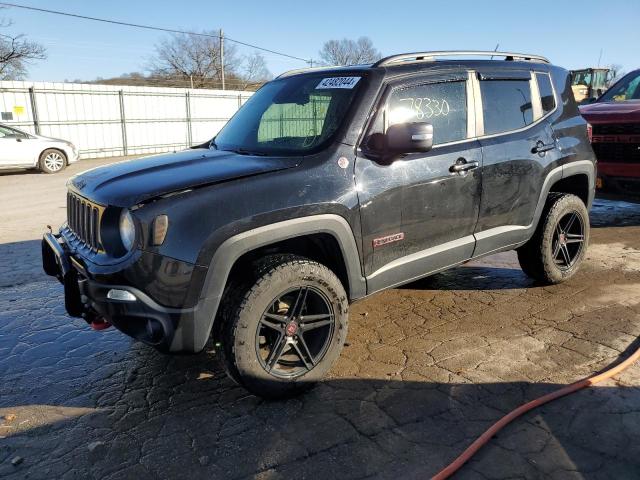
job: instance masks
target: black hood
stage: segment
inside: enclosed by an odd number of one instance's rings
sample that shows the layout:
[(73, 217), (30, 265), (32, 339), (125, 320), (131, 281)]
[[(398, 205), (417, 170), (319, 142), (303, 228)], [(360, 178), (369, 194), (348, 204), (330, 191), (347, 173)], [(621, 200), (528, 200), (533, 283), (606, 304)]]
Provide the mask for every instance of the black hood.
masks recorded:
[(242, 155), (230, 152), (204, 149), (194, 149), (176, 153), (159, 155), (121, 162), (93, 169), (72, 177), (69, 181), (69, 186), (83, 196), (100, 204), (124, 207), (129, 207), (161, 195), (183, 190), (294, 167), (299, 163), (301, 157), (271, 157)]

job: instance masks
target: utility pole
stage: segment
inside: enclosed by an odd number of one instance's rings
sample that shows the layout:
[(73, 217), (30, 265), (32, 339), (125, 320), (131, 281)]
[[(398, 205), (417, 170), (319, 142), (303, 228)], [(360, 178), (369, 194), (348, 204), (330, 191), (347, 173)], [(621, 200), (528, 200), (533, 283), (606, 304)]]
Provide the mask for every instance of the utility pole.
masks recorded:
[(221, 76), (222, 90), (225, 90), (225, 83), (224, 60), (224, 33), (222, 29), (220, 29), (220, 37), (219, 41), (220, 45), (220, 64)]
[(597, 67), (600, 67), (600, 65), (603, 53), (603, 49), (601, 47), (598, 59), (598, 62)]

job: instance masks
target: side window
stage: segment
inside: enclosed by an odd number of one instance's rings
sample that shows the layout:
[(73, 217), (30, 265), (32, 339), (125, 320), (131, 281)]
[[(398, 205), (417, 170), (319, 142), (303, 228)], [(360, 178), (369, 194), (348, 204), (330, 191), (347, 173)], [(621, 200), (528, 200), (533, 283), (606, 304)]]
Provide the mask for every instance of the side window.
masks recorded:
[(6, 137), (7, 138), (26, 138), (25, 134), (21, 132), (8, 127), (0, 126), (0, 138)]
[(546, 115), (553, 110), (556, 106), (556, 104), (550, 77), (547, 73), (535, 73), (541, 98), (541, 102), (543, 114), (543, 116)]
[(465, 139), (467, 135), (467, 106), (466, 81), (453, 81), (449, 82), (425, 84), (395, 89), (387, 101), (387, 125), (411, 122), (426, 122), (433, 124), (434, 138), (434, 145)]
[(526, 80), (480, 80), (480, 86), (483, 105), (484, 129), (484, 134), (494, 134), (518, 129), (533, 123), (533, 115), (530, 82)]

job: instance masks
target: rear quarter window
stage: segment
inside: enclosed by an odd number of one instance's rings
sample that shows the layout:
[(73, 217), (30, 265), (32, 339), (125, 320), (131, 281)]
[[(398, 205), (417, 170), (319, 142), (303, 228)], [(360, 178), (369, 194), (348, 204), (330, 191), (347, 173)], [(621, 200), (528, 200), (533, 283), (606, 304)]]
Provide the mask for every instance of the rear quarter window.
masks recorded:
[(533, 115), (530, 82), (524, 79), (511, 80), (493, 79), (491, 80), (481, 80), (480, 85), (483, 107), (484, 133), (488, 135), (515, 130), (525, 127), (533, 122)]
[(543, 116), (546, 115), (555, 109), (556, 103), (551, 81), (549, 74), (543, 73), (536, 73), (536, 78), (541, 98), (541, 103)]

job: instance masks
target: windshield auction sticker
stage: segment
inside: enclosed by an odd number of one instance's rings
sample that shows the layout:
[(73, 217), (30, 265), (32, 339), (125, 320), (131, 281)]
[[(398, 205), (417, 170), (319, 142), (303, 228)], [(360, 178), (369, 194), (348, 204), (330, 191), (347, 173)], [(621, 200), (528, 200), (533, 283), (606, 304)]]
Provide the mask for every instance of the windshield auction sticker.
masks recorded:
[(316, 87), (316, 89), (352, 89), (357, 83), (361, 77), (331, 77), (322, 79)]

